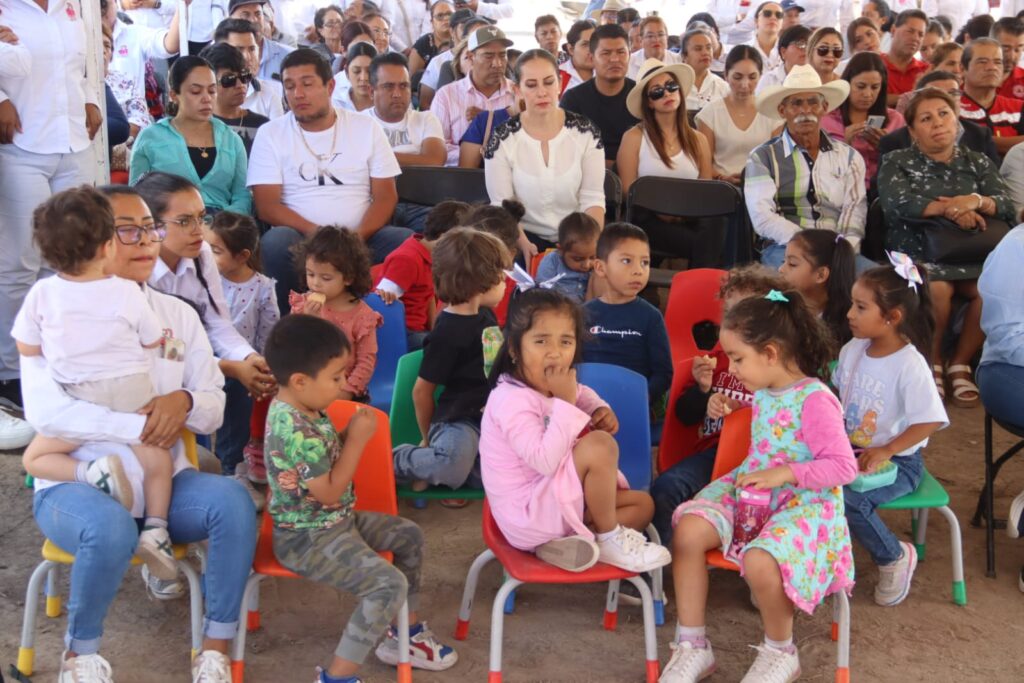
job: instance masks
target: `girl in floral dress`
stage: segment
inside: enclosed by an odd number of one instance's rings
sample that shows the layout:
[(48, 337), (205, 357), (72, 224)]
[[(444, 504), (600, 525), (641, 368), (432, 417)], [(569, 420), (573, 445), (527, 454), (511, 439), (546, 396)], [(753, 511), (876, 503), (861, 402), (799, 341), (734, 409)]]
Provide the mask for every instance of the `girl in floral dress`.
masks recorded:
[[(753, 592), (765, 626), (765, 641), (743, 683), (789, 683), (800, 675), (800, 662), (792, 638), (795, 607), (810, 613), (828, 594), (853, 590), (853, 561), (841, 487), (856, 478), (857, 467), (844, 427), (840, 403), (818, 376), (836, 355), (830, 333), (796, 292), (772, 290), (767, 296), (745, 299), (730, 309), (723, 322), (720, 342), (730, 361), (730, 370), (754, 393), (750, 453), (737, 469), (712, 483), (695, 498), (679, 506), (674, 515), (673, 566), (678, 617), (677, 638), (673, 656), (660, 679), (661, 683), (693, 683), (713, 673), (716, 663), (704, 629), (708, 581), (705, 553), (718, 548), (737, 563)], [(740, 503), (741, 495), (763, 499), (760, 509)]]

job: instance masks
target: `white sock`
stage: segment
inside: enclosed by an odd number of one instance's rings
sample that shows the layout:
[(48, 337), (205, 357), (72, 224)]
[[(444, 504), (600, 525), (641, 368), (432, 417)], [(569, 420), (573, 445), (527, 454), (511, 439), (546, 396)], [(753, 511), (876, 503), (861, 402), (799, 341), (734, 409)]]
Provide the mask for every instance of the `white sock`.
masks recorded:
[(87, 483), (86, 474), (90, 462), (81, 461), (76, 464), (75, 481), (81, 483)]
[(782, 652), (791, 653), (796, 650), (793, 646), (793, 641), (792, 637), (782, 641), (776, 641), (765, 636), (765, 644), (769, 647)]
[(619, 533), (620, 527), (616, 525), (616, 528), (610, 531), (596, 534), (596, 541), (601, 542), (611, 539)]
[(151, 528), (161, 528), (165, 529), (168, 527), (168, 523), (165, 518), (148, 516), (145, 519), (143, 527), (144, 529)]
[(702, 647), (706, 646), (706, 626), (694, 627), (689, 627), (681, 625), (677, 622), (676, 629), (676, 638), (677, 642), (682, 642), (687, 641), (697, 646)]

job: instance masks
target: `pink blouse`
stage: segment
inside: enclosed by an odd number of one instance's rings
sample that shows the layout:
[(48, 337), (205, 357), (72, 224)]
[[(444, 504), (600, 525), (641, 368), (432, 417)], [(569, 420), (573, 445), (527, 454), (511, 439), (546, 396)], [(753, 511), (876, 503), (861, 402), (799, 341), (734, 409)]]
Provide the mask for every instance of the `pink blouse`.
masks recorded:
[[(880, 158), (878, 149), (867, 142), (863, 137), (858, 135), (853, 140), (852, 147), (860, 153), (865, 162), (865, 177), (866, 185), (870, 187), (872, 179), (876, 176)], [(841, 110), (836, 109), (821, 119), (821, 128), (834, 139), (845, 143), (845, 127), (843, 123)], [(906, 123), (902, 115), (894, 109), (887, 107), (887, 123), (883, 129), (883, 135), (905, 127)]]

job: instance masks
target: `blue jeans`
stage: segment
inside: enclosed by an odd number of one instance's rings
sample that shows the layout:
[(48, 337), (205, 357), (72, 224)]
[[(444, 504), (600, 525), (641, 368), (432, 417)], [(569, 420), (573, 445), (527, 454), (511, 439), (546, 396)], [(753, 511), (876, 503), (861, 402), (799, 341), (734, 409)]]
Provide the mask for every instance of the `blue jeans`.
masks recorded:
[(407, 348), (409, 352), (415, 351), (423, 348), (423, 345), (425, 340), (429, 334), (429, 331), (407, 331)]
[[(778, 270), (785, 259), (785, 245), (772, 242), (767, 244), (762, 248), (761, 255), (761, 263), (773, 270)], [(858, 276), (867, 270), (880, 265), (859, 253), (855, 254), (855, 269)]]
[[(95, 488), (79, 483), (65, 483), (37, 492), (34, 497), (34, 515), (41, 532), (59, 547), (76, 556), (71, 569), (66, 648), (79, 654), (92, 654), (99, 651), (103, 622), (136, 549), (140, 525), (126, 509), (111, 497)], [(236, 632), (244, 585), (250, 571), (256, 542), (256, 515), (251, 499), (240, 483), (235, 480), (190, 469), (175, 475), (168, 518), (170, 539), (176, 543), (191, 543), (209, 539), (205, 604), (204, 635), (212, 639), (232, 639)]]
[(397, 205), (391, 222), (394, 226), (408, 228), (419, 234), (423, 233), (425, 226), (425, 221), (427, 216), (433, 207), (404, 201), (399, 201)]
[(480, 426), (479, 421), (462, 420), (453, 422), (438, 422), (430, 424), (427, 447), (409, 444), (400, 445), (394, 449), (394, 467), (396, 479), (403, 482), (422, 480), (432, 485), (443, 485), (454, 489), (466, 485), (478, 488), (483, 485), (474, 469), (479, 448)]
[[(284, 316), (289, 312), (288, 295), (289, 291), (297, 291), (300, 286), (299, 272), (290, 249), (304, 240), (304, 236), (298, 231), (290, 227), (274, 226), (261, 237), (261, 255), (265, 274), (275, 279), (279, 309)], [(384, 226), (375, 232), (366, 242), (374, 264), (380, 263), (407, 238), (413, 234), (409, 229), (390, 226)]]
[(900, 559), (902, 550), (899, 540), (881, 519), (876, 510), (878, 506), (913, 492), (920, 483), (924, 469), (923, 457), (920, 450), (910, 455), (893, 457), (892, 462), (899, 468), (894, 484), (862, 493), (854, 491), (848, 487), (843, 487), (847, 520), (852, 535), (870, 553), (875, 564), (879, 566), (889, 565)]
[(221, 462), (223, 474), (229, 476), (234, 474), (237, 464), (243, 460), (243, 450), (247, 443), (250, 435), (250, 424), (253, 402), (246, 388), (236, 379), (226, 377), (224, 389), (226, 401), (223, 425), (216, 431), (216, 456)]
[(980, 365), (976, 373), (976, 380), (979, 387), (981, 400), (986, 409), (993, 417), (1017, 426), (1024, 426), (1024, 367), (998, 362), (991, 362)]
[(653, 523), (664, 545), (671, 548), (672, 536), (672, 516), (675, 510), (680, 504), (693, 498), (696, 494), (710, 483), (717, 450), (717, 446), (686, 457), (658, 476), (652, 484), (650, 491), (655, 507)]

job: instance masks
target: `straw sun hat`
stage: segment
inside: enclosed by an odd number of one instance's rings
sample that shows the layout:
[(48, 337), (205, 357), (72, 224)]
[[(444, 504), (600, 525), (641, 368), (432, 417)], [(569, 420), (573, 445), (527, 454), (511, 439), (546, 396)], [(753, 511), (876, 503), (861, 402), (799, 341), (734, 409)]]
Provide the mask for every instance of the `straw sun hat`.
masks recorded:
[(630, 114), (639, 119), (643, 118), (642, 111), (642, 95), (648, 83), (655, 77), (666, 72), (674, 75), (680, 86), (680, 98), (683, 103), (692, 89), (695, 79), (695, 74), (692, 68), (686, 64), (665, 64), (656, 58), (649, 58), (644, 61), (639, 70), (639, 78), (627, 97), (626, 106)]
[(618, 0), (605, 0), (602, 6), (592, 11), (588, 17), (594, 20), (599, 21), (603, 12), (609, 12), (613, 11), (617, 12), (628, 8), (630, 6)]
[(832, 111), (845, 101), (849, 94), (849, 83), (844, 80), (836, 80), (826, 84), (822, 84), (819, 75), (811, 65), (799, 65), (792, 68), (782, 84), (766, 87), (756, 99), (756, 107), (761, 114), (775, 119), (779, 118), (778, 107), (785, 98), (798, 93), (811, 92), (823, 95), (827, 103), (828, 111)]

